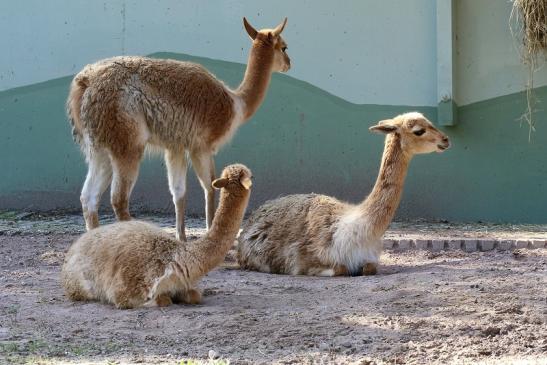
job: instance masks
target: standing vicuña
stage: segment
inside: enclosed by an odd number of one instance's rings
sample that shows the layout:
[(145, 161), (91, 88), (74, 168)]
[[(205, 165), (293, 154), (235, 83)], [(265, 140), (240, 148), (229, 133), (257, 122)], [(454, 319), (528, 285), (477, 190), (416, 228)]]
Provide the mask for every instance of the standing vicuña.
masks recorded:
[(245, 29), (253, 41), (244, 78), (237, 90), (232, 90), (201, 66), (195, 63), (134, 57), (120, 57), (104, 60), (87, 66), (73, 79), (67, 103), (68, 114), (73, 126), (73, 133), (85, 154), (89, 170), (80, 196), (87, 230), (98, 227), (98, 207), (102, 194), (111, 182), (111, 203), (118, 220), (130, 220), (128, 204), (130, 194), (137, 177), (140, 162), (147, 144), (164, 149), (169, 185), (176, 211), (176, 237), (185, 241), (184, 217), (188, 153), (205, 194), (207, 228), (210, 228), (214, 213), (214, 190), (210, 187), (215, 174), (213, 157), (217, 150), (231, 138), (239, 126), (253, 115), (263, 101), (273, 72), (286, 72), (290, 67), (290, 60), (286, 52), (287, 46), (280, 34), (284, 29), (287, 19), (274, 29), (256, 30), (243, 18)]
[(225, 168), (221, 177), (213, 182), (213, 187), (222, 189), (220, 195), (220, 203), (211, 228), (203, 238), (189, 242), (181, 242), (159, 228), (142, 221), (120, 222), (91, 230), (80, 237), (71, 247), (66, 256), (62, 271), (62, 283), (69, 298), (73, 300), (98, 300), (113, 304), (120, 308), (130, 308), (145, 305), (167, 306), (173, 302), (183, 302), (193, 304), (200, 302), (201, 294), (195, 287), (196, 282), (208, 272), (221, 263), (236, 238), (250, 194), (251, 180), (251, 171), (243, 165), (232, 165)]
[(244, 226), (239, 238), (238, 259), (242, 268), (275, 273), (329, 276), (344, 275), (375, 274), (378, 260), (382, 250), (381, 238), (391, 221), (399, 204), (409, 163), (413, 155), (436, 151), (441, 152), (449, 147), (449, 139), (438, 130), (420, 113), (413, 112), (397, 116), (393, 119), (380, 122), (369, 130), (387, 133), (379, 175), (371, 194), (360, 204), (354, 206), (324, 195), (293, 195), (267, 202), (251, 214)]

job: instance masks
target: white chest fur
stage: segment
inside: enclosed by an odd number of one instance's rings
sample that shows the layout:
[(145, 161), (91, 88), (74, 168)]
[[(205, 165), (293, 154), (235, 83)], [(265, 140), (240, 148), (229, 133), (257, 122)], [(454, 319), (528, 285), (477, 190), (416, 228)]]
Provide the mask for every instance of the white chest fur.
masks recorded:
[(382, 249), (381, 237), (373, 237), (370, 223), (358, 210), (353, 210), (343, 215), (338, 222), (333, 237), (333, 243), (328, 252), (330, 260), (336, 264), (345, 265), (351, 273), (359, 273), (365, 263), (377, 263), (379, 259)]

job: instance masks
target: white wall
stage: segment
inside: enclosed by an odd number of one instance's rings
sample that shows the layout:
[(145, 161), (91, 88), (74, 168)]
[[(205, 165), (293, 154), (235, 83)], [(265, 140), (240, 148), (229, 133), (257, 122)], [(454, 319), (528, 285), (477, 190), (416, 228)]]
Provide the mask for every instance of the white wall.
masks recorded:
[(285, 15), (290, 19), (285, 34), (293, 64), (290, 75), (309, 82), (345, 99), (357, 103), (435, 105), (435, 75), (429, 71), (434, 69), (434, 51), (428, 48), (434, 41), (434, 0), (417, 0), (407, 1), (386, 0), (382, 2), (353, 0), (340, 3), (327, 0), (294, 1), (290, 0), (268, 1), (128, 1), (118, 0), (106, 2), (76, 0), (29, 1), (4, 1), (0, 3), (0, 47), (8, 57), (0, 57), (0, 90), (34, 83), (74, 73), (87, 63), (112, 55), (124, 54), (146, 54), (159, 51), (170, 51), (245, 63), (250, 42), (242, 27), (241, 18), (245, 14), (256, 27), (274, 27)]
[[(76, 73), (83, 65), (108, 56), (123, 54), (147, 54), (159, 51), (177, 52), (242, 63), (246, 62), (249, 42), (241, 23), (242, 16), (246, 15), (256, 27), (274, 27), (285, 15), (290, 19), (285, 33), (294, 67), (289, 74), (354, 103), (426, 106), (436, 106), (436, 69), (435, 0), (350, 0), (339, 2), (329, 0), (225, 1), (203, 0), (198, 1), (163, 0), (147, 1), (129, 0), (97, 1), (75, 0), (0, 1), (0, 50), (0, 91)], [(456, 99), (459, 105), (522, 90), (524, 86), (525, 77), (508, 30), (508, 14), (511, 4), (506, 1), (457, 0), (458, 36)], [(536, 78), (536, 86), (547, 85), (547, 72), (543, 69)]]

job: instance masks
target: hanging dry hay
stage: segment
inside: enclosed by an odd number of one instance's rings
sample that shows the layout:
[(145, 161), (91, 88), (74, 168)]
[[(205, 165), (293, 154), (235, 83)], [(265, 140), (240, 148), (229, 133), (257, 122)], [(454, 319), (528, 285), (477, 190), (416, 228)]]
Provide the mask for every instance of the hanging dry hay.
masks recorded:
[(511, 28), (513, 35), (518, 34), (522, 35), (522, 45), (521, 49), (522, 61), (528, 68), (528, 79), (526, 87), (527, 99), (527, 109), (521, 119), (528, 123), (530, 127), (530, 133), (534, 128), (534, 123), (533, 118), (534, 106), (537, 102), (534, 97), (533, 92), (534, 87), (533, 80), (534, 74), (540, 67), (547, 58), (547, 0), (514, 0), (511, 15)]

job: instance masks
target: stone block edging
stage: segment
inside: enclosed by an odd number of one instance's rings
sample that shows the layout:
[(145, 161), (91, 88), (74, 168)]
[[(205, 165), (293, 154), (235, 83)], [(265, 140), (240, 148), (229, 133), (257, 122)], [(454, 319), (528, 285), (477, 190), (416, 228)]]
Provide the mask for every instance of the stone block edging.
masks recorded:
[(541, 239), (522, 240), (518, 239), (504, 239), (500, 240), (487, 238), (483, 239), (474, 239), (470, 238), (456, 239), (414, 239), (403, 238), (399, 239), (383, 239), (383, 245), (384, 249), (401, 251), (410, 250), (426, 250), (436, 252), (444, 250), (462, 250), (466, 252), (482, 252), (494, 250), (505, 251), (522, 248), (535, 249), (543, 249), (547, 248), (547, 240)]

